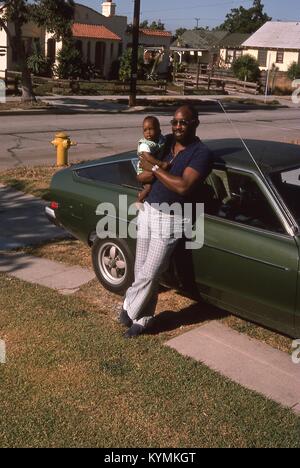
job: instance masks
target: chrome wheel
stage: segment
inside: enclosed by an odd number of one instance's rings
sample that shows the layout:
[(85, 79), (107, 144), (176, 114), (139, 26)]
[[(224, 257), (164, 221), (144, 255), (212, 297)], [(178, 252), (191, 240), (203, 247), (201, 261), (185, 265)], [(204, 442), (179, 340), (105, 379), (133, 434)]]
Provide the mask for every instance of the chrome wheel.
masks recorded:
[(115, 286), (121, 284), (124, 280), (127, 274), (127, 269), (128, 269), (125, 255), (122, 251), (119, 246), (118, 246), (112, 242), (108, 242), (103, 244), (99, 250), (98, 259), (99, 269), (104, 278), (110, 283)]

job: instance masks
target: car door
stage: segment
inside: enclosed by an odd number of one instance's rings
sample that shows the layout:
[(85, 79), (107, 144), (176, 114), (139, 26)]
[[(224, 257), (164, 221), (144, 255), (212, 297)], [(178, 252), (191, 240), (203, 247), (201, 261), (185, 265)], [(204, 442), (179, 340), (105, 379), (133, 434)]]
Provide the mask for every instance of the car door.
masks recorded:
[(295, 308), (299, 255), (295, 239), (286, 233), (275, 205), (262, 181), (253, 175), (237, 171), (222, 171), (212, 173), (212, 179), (218, 178), (222, 193), (219, 205), (205, 215), (205, 231), (204, 248), (193, 250), (193, 264), (196, 282), (201, 293), (215, 304), (250, 319), (290, 334), (294, 328)]
[[(131, 159), (105, 163), (101, 163), (94, 166), (88, 166), (77, 169), (74, 175), (80, 187), (78, 190), (84, 198), (84, 222), (89, 235), (96, 232), (96, 227), (100, 219), (103, 218), (108, 204), (112, 207), (110, 226), (114, 225), (112, 231), (116, 236), (122, 224), (124, 232), (127, 232), (127, 225), (136, 217), (132, 214), (128, 213), (128, 207), (135, 204), (139, 187), (136, 177), (136, 172), (135, 167)], [(101, 211), (100, 207), (103, 203), (103, 215), (99, 215)]]

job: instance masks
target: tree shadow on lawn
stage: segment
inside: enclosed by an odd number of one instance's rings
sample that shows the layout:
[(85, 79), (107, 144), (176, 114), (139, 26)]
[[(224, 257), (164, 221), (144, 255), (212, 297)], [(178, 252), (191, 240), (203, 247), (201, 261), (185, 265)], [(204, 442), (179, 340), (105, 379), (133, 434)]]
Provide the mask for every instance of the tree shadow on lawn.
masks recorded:
[(172, 331), (178, 329), (183, 326), (195, 325), (196, 324), (201, 324), (207, 321), (218, 320), (227, 317), (229, 313), (205, 302), (201, 300), (196, 303), (184, 308), (178, 312), (175, 312), (171, 310), (166, 310), (155, 316), (151, 326), (148, 331), (148, 334), (155, 335), (160, 333)]

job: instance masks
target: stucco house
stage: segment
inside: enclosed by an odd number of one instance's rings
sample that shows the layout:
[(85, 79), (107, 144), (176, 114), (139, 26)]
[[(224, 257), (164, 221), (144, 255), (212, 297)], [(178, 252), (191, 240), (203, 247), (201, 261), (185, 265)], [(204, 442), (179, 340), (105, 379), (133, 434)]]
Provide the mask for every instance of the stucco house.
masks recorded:
[(261, 70), (267, 70), (273, 66), (274, 64), (280, 72), (286, 72), (293, 62), (300, 63), (300, 22), (271, 21), (266, 23), (256, 32), (242, 44), (244, 50), (243, 54), (249, 54), (257, 59)]
[[(102, 71), (103, 77), (108, 77), (112, 63), (121, 55), (123, 50), (127, 45), (127, 16), (116, 16), (116, 4), (109, 0), (102, 3), (102, 13), (80, 4), (75, 4), (75, 11), (73, 31), (76, 46), (81, 52), (84, 60), (96, 65)], [(34, 23), (27, 23), (23, 29), (23, 35), (24, 45), (27, 51), (31, 51), (32, 43), (35, 41), (39, 42), (43, 54), (55, 62), (58, 51), (62, 48), (62, 43), (54, 40), (53, 35), (48, 33), (44, 28), (38, 28)], [(7, 36), (4, 30), (0, 28), (0, 47), (4, 48), (8, 52), (4, 55), (0, 55), (0, 73), (2, 77), (6, 70), (16, 70), (18, 66), (17, 57), (15, 57), (8, 42)], [(13, 34), (13, 25), (9, 24), (8, 25)]]

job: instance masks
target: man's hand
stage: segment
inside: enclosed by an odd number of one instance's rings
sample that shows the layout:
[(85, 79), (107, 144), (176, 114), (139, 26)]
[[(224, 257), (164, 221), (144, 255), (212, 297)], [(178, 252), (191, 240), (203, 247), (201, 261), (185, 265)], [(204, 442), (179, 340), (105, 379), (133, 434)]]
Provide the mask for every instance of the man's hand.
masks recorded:
[(142, 169), (147, 171), (151, 171), (153, 166), (157, 165), (162, 169), (167, 171), (169, 169), (170, 165), (169, 163), (165, 162), (163, 162), (157, 159), (149, 153), (143, 153), (140, 157), (140, 165)]

